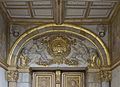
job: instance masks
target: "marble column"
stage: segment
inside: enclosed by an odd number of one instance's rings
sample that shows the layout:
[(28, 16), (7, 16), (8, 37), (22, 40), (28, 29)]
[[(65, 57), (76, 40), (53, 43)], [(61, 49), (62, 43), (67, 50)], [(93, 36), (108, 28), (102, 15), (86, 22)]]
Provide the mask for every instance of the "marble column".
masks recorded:
[(19, 74), (19, 78), (17, 82), (17, 87), (31, 87), (31, 74), (28, 72), (20, 72)]
[(86, 76), (87, 74), (86, 79), (86, 87), (101, 87), (101, 83), (99, 79), (97, 78), (99, 78), (98, 74), (99, 70), (95, 69), (90, 69), (88, 70)]
[(102, 87), (110, 87), (111, 75), (112, 77), (111, 72), (112, 71), (107, 70), (103, 70), (101, 71), (100, 72), (100, 78), (102, 83)]
[(6, 70), (4, 68), (0, 67), (0, 87), (8, 87), (8, 82), (5, 77), (6, 76), (5, 72), (6, 74)]
[(7, 71), (7, 75), (8, 85), (10, 87), (17, 87), (18, 74), (18, 72), (13, 70), (9, 71)]
[(32, 83), (31, 78), (31, 73), (29, 69), (30, 68), (20, 68), (22, 69), (18, 69), (19, 73), (19, 78), (17, 82), (17, 87), (31, 87), (31, 83), (32, 85), (31, 81)]
[(104, 81), (103, 83), (102, 81), (102, 87), (110, 87), (110, 86), (109, 82)]

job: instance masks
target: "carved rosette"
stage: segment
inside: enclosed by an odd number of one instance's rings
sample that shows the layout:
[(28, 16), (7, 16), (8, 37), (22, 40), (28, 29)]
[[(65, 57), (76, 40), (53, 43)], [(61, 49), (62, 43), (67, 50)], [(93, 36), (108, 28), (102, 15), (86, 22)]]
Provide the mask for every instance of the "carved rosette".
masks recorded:
[(7, 71), (6, 73), (6, 77), (8, 81), (17, 81), (18, 79), (18, 71)]
[(112, 77), (112, 75), (111, 71), (105, 70), (101, 70), (99, 73), (99, 79), (104, 82), (105, 81), (106, 82), (111, 81)]

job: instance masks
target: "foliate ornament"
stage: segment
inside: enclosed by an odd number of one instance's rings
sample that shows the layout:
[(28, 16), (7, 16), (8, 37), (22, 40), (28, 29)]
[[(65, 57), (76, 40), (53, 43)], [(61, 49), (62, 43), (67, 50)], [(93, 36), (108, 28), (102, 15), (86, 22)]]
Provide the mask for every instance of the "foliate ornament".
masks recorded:
[(18, 79), (18, 72), (16, 71), (7, 71), (6, 73), (6, 77), (8, 81), (17, 81)]
[(111, 71), (107, 70), (100, 70), (99, 75), (99, 79), (103, 81), (107, 81), (105, 82), (111, 81), (112, 77), (112, 75)]

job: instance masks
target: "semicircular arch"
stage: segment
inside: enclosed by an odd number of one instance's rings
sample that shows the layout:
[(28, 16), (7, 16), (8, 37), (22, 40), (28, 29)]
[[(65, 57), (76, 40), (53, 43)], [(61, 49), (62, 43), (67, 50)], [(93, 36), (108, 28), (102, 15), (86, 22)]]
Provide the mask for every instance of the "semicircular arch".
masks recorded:
[[(57, 25), (55, 24), (45, 24), (47, 25), (43, 25), (29, 30), (21, 35), (16, 41), (12, 47), (9, 54), (8, 59), (7, 61), (8, 65), (12, 66), (16, 66), (17, 62), (17, 55), (18, 55), (20, 50), (22, 47), (23, 46), (31, 39), (39, 35), (40, 35), (50, 32), (63, 32), (75, 34), (79, 36), (81, 36), (87, 39), (93, 43), (95, 46), (96, 44), (96, 46), (101, 54), (103, 64), (108, 65), (109, 67), (110, 63), (110, 58), (109, 53), (107, 49), (107, 48), (102, 40), (95, 34), (87, 29), (77, 26), (68, 24)], [(46, 28), (50, 28), (48, 27), (52, 27), (51, 30)], [(55, 28), (60, 27), (62, 28), (57, 29)]]

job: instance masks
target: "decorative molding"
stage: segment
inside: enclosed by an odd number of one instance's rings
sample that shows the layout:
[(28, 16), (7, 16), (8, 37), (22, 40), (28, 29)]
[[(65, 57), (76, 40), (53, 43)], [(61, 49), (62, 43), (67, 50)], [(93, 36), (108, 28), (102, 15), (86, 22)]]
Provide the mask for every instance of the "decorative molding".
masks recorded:
[(0, 58), (0, 66), (6, 70), (8, 70), (8, 64), (4, 62), (4, 60)]
[(117, 67), (120, 66), (120, 60), (111, 66), (111, 70), (113, 70)]
[[(79, 0), (79, 1), (104, 1), (104, 0)], [(109, 2), (119, 2), (119, 0), (105, 0), (106, 1), (108, 2), (109, 1)], [(19, 0), (1, 0), (1, 1), (19, 1)], [(20, 0), (20, 1), (33, 1), (33, 0)], [(40, 1), (38, 0), (38, 1)], [(37, 1), (37, 0), (36, 1)]]
[(31, 68), (27, 67), (29, 68), (18, 69), (17, 68), (18, 72), (27, 73), (31, 72)]
[(111, 25), (112, 24), (119, 11), (120, 9), (120, 2), (118, 2), (117, 5), (116, 4), (114, 11), (113, 9), (114, 14), (109, 16), (111, 16), (111, 18), (109, 21)]

